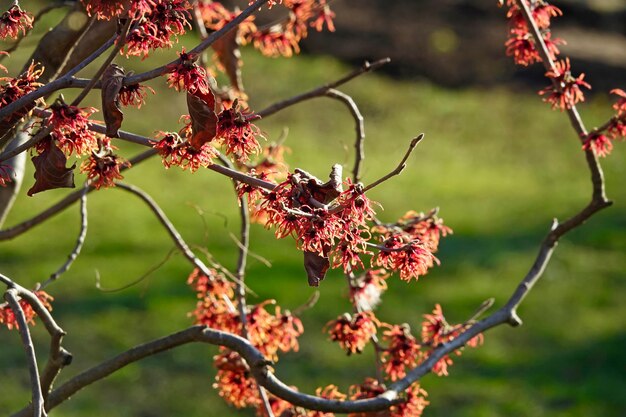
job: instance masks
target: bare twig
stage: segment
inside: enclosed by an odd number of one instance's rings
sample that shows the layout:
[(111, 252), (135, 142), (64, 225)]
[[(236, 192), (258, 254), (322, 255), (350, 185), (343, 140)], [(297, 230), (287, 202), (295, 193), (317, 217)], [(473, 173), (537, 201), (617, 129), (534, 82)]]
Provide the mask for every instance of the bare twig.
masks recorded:
[(81, 217), (80, 230), (75, 245), (72, 251), (68, 256), (68, 258), (65, 263), (44, 282), (40, 287), (42, 289), (46, 287), (59, 278), (63, 274), (68, 271), (75, 260), (76, 260), (80, 253), (84, 244), (87, 233), (88, 224), (87, 207), (87, 195), (89, 188), (87, 184), (84, 185), (82, 195), (80, 198), (80, 219)]
[(360, 180), (360, 176), (361, 164), (365, 157), (364, 150), (365, 129), (364, 128), (364, 119), (358, 107), (352, 98), (348, 95), (340, 91), (333, 89), (329, 89), (325, 94), (327, 96), (343, 102), (348, 108), (355, 121), (356, 138), (354, 146), (355, 148), (355, 161), (353, 171), (353, 182), (357, 184)]
[[(69, 194), (58, 202), (29, 219), (22, 222), (14, 226), (0, 230), (0, 241), (12, 239), (24, 233), (47, 220), (70, 206), (81, 198), (83, 190), (78, 190)], [(133, 167), (153, 156), (157, 154), (156, 150), (150, 149), (139, 154), (129, 160), (131, 166)], [(130, 168), (124, 166), (119, 171), (123, 171)], [(92, 192), (95, 188), (90, 186), (88, 192)]]
[(175, 244), (187, 259), (206, 276), (211, 276), (212, 274), (208, 268), (191, 250), (180, 234), (158, 205), (146, 192), (135, 186), (128, 184), (116, 182), (117, 187), (133, 194), (138, 197), (147, 204), (152, 211), (156, 216), (160, 222), (165, 228)]
[(15, 316), (19, 331), (26, 354), (27, 358), (31, 384), (33, 417), (41, 417), (46, 415), (44, 409), (44, 400), (40, 383), (36, 356), (34, 347), (24, 312), (18, 300), (18, 294), (17, 290), (12, 288), (7, 290), (5, 294), (5, 300), (7, 301)]
[(83, 100), (99, 80), (104, 72), (117, 56), (119, 52), (123, 47), (125, 45), (127, 36), (131, 28), (133, 21), (129, 17), (124, 25), (120, 30), (118, 35), (116, 33), (117, 39), (115, 46), (107, 58), (100, 67), (89, 83), (73, 101), (71, 105), (76, 106)]
[(258, 115), (262, 117), (267, 117), (276, 113), (288, 107), (313, 98), (325, 96), (328, 91), (348, 82), (357, 77), (368, 72), (375, 70), (390, 62), (390, 58), (385, 58), (371, 63), (366, 60), (361, 67), (353, 71), (341, 78), (337, 80), (309, 91), (274, 104), (256, 113)]
[(420, 141), (424, 138), (424, 134), (421, 134), (415, 138), (411, 141), (408, 149), (404, 156), (396, 168), (392, 171), (386, 175), (374, 182), (363, 188), (363, 192), (368, 191), (380, 184), (395, 176), (400, 174), (406, 166), (407, 161), (414, 149)]

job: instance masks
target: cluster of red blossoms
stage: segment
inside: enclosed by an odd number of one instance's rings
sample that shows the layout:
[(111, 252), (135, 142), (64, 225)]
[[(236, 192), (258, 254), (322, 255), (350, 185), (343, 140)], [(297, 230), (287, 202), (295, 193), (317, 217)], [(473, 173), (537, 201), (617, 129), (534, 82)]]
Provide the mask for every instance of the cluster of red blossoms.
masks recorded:
[[(10, 330), (18, 327), (14, 311), (6, 303), (1, 305), (0, 306), (0, 324), (5, 325)], [(35, 323), (34, 319), (37, 315), (29, 302), (25, 301), (24, 299), (20, 299), (19, 304), (25, 316), (27, 324), (34, 325)], [(52, 309), (51, 302), (55, 299), (44, 291), (36, 291), (35, 294), (44, 307), (51, 311)]]
[(81, 164), (81, 172), (87, 173), (87, 177), (92, 185), (97, 189), (115, 186), (114, 181), (124, 178), (120, 173), (121, 167), (130, 167), (130, 163), (117, 155), (113, 151), (118, 148), (112, 146), (108, 137), (98, 139), (98, 148), (93, 150), (88, 158)]
[[(551, 85), (539, 91), (540, 95), (545, 96), (544, 101), (548, 102), (554, 109), (568, 110), (585, 99), (582, 88), (590, 89), (591, 85), (584, 80), (584, 73), (577, 76), (572, 75), (569, 58), (558, 60), (559, 51), (556, 45), (565, 43), (559, 39), (552, 40), (550, 30), (551, 19), (562, 15), (562, 11), (544, 0), (522, 0), (531, 12), (535, 24), (539, 30), (551, 59), (555, 62), (545, 75), (552, 81)], [(542, 61), (540, 53), (529, 27), (529, 23), (519, 5), (519, 0), (505, 0), (500, 1), (509, 8), (507, 15), (510, 24), (509, 37), (506, 43), (506, 48), (507, 55), (513, 56), (516, 64), (525, 66)], [(626, 138), (626, 93), (620, 89), (615, 89), (610, 92), (618, 96), (618, 100), (614, 106), (617, 113), (603, 129), (594, 131), (582, 137), (583, 143), (583, 150), (590, 150), (600, 157), (604, 157), (611, 153), (613, 146), (612, 140)]]
[(5, 39), (9, 38), (14, 39), (18, 37), (20, 32), (24, 35), (32, 28), (33, 18), (31, 14), (24, 11), (17, 5), (13, 5), (0, 16), (0, 38)]
[[(247, 307), (245, 329), (242, 323), (238, 303), (234, 296), (235, 285), (222, 274), (213, 269), (208, 277), (196, 269), (190, 276), (188, 282), (197, 293), (198, 301), (195, 310), (191, 313), (197, 324), (232, 333), (246, 335), (252, 344), (263, 353), (266, 358), (277, 362), (279, 352), (297, 351), (299, 347), (297, 339), (304, 331), (301, 319), (275, 305), (273, 313), (267, 310), (269, 306), (276, 303), (271, 299), (253, 306)], [(235, 352), (222, 348), (219, 354), (213, 359), (218, 371), (214, 386), (226, 401), (238, 408), (247, 407), (257, 408), (262, 406), (257, 386), (246, 362)]]
[[(309, 26), (321, 32), (325, 26), (330, 32), (335, 30), (333, 22), (334, 14), (328, 4), (327, 0), (285, 0), (280, 2), (272, 1), (267, 2), (269, 8), (279, 4), (288, 10), (287, 16), (269, 27), (259, 28), (254, 24), (254, 17), (249, 17), (237, 30), (237, 39), (239, 44), (251, 43), (266, 56), (283, 56), (288, 57), (300, 51), (299, 42), (308, 36)], [(219, 30), (237, 15), (224, 7), (221, 2), (213, 1), (204, 1), (199, 3), (199, 8), (207, 29)]]
[(60, 98), (50, 106), (51, 114), (46, 121), (46, 125), (52, 127), (51, 136), (58, 144), (59, 148), (69, 155), (82, 155), (87, 154), (97, 147), (98, 143), (98, 139), (95, 133), (89, 129), (90, 122), (89, 117), (98, 110), (92, 107), (82, 108), (64, 103)]

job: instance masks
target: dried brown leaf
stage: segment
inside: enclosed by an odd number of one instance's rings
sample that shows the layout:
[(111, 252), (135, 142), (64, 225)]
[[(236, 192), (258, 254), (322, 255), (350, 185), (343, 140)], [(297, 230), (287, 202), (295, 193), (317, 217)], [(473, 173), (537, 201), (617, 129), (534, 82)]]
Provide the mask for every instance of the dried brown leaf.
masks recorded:
[(244, 91), (241, 70), (242, 63), (241, 56), (237, 39), (237, 32), (238, 28), (234, 28), (227, 33), (212, 44), (212, 47), (216, 53), (218, 60), (224, 71), (228, 77), (230, 82), (233, 87), (242, 92)]
[(308, 277), (308, 281), (309, 285), (315, 287), (319, 286), (320, 281), (324, 279), (327, 271), (330, 265), (328, 257), (320, 255), (314, 252), (304, 251), (304, 266)]
[(192, 136), (190, 140), (191, 147), (198, 149), (216, 137), (218, 117), (215, 111), (215, 97), (210, 90), (208, 94), (204, 94), (197, 92), (195, 94), (187, 93), (187, 103), (192, 123)]
[(111, 64), (104, 72), (102, 78), (102, 89), (101, 91), (103, 115), (107, 130), (106, 135), (110, 137), (117, 137), (118, 131), (121, 127), (123, 120), (123, 114), (119, 100), (119, 93), (122, 87), (125, 74), (123, 68), (115, 64)]
[(64, 153), (57, 147), (55, 143), (51, 141), (47, 149), (40, 154), (31, 158), (35, 168), (34, 176), (35, 180), (35, 184), (28, 190), (27, 195), (30, 196), (43, 191), (59, 188), (75, 188), (73, 171), (76, 165), (75, 164), (68, 168), (66, 167), (67, 159)]

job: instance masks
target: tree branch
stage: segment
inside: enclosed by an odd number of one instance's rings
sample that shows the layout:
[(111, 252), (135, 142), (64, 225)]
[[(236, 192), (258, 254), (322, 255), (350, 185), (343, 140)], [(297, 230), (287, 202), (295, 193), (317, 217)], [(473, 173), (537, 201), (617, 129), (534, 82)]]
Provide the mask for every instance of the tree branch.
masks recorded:
[(43, 283), (39, 288), (43, 289), (59, 278), (63, 274), (68, 271), (75, 260), (76, 260), (80, 253), (84, 244), (87, 233), (88, 224), (87, 207), (87, 194), (89, 191), (89, 187), (87, 183), (83, 188), (81, 197), (80, 198), (80, 216), (81, 220), (79, 233), (74, 247), (72, 251), (68, 256), (66, 262)]
[(304, 93), (276, 103), (260, 111), (255, 113), (263, 118), (270, 116), (288, 107), (313, 98), (325, 96), (328, 91), (348, 82), (357, 77), (363, 74), (376, 70), (391, 61), (390, 58), (386, 58), (370, 63), (369, 61), (365, 61), (361, 67), (351, 72), (339, 79)]
[(27, 358), (31, 384), (32, 396), (32, 408), (34, 417), (41, 417), (46, 415), (44, 409), (44, 401), (39, 378), (39, 374), (34, 346), (31, 338), (30, 333), (24, 312), (18, 301), (18, 293), (16, 289), (8, 289), (5, 294), (5, 300), (7, 301), (15, 316), (19, 331), (26, 354)]
[(424, 137), (424, 134), (420, 134), (420, 135), (413, 139), (410, 143), (409, 147), (406, 152), (404, 156), (396, 168), (386, 175), (365, 187), (364, 186), (363, 192), (366, 192), (393, 177), (400, 174), (406, 166), (406, 162), (417, 145)]

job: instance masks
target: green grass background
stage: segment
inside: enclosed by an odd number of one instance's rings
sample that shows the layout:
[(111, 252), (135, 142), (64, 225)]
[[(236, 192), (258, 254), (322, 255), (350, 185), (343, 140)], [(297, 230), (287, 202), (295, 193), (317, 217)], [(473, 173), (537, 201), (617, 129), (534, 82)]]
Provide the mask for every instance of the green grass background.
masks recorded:
[[(531, 91), (501, 88), (448, 90), (422, 81), (399, 81), (371, 73), (341, 88), (354, 97), (366, 119), (366, 158), (363, 172), (365, 183), (376, 179), (397, 164), (411, 138), (421, 132), (427, 133), (403, 174), (371, 192), (371, 198), (382, 203), (381, 218), (392, 221), (409, 209), (426, 210), (436, 206), (455, 233), (443, 242), (438, 256), (443, 264), (410, 285), (393, 277), (378, 314), (383, 321), (419, 326), (422, 316), (440, 302), (451, 323), (465, 320), (486, 298), (495, 297), (497, 306), (504, 302), (529, 268), (553, 217), (563, 219), (583, 207), (590, 198), (590, 179), (579, 144), (564, 114), (553, 112)], [(458, 357), (448, 377), (425, 376), (422, 382), (431, 402), (424, 415), (430, 417), (509, 417), (620, 416), (626, 414), (625, 305), (626, 237), (626, 146), (618, 142), (612, 155), (604, 161), (608, 192), (616, 204), (564, 239), (560, 244), (544, 276), (519, 310), (525, 325), (517, 329), (502, 327), (486, 333), (484, 346)], [(136, 279), (164, 258), (173, 244), (146, 206), (128, 193), (112, 189), (92, 193), (89, 198), (89, 233), (81, 257), (50, 291), (55, 298), (54, 315), (68, 334), (64, 345), (74, 354), (74, 363), (63, 371), (60, 382), (93, 365), (132, 346), (188, 326), (196, 297), (185, 284), (190, 267), (178, 254), (142, 283), (120, 293), (104, 293), (96, 288), (96, 272), (105, 288), (117, 288)], [(196, 416), (253, 415), (227, 407), (212, 389), (214, 347), (194, 344), (136, 363), (80, 392), (51, 414), (62, 416)], [(191, 173), (164, 169), (155, 158), (128, 172), (125, 179), (150, 192), (190, 244), (205, 247), (223, 265), (234, 268), (237, 247), (228, 234), (238, 232), (237, 211), (230, 180), (210, 171)], [(306, 393), (333, 382), (343, 390), (373, 373), (373, 351), (348, 357), (322, 333), (323, 324), (350, 308), (340, 271), (332, 271), (320, 287), (320, 303), (302, 316), (306, 330), (298, 353), (285, 354), (276, 368), (278, 376)], [(258, 123), (271, 141), (288, 127), (289, 164), (325, 177), (335, 162), (352, 169), (353, 120), (340, 104), (323, 97), (284, 111)], [(77, 205), (23, 236), (0, 244), (0, 270), (27, 287), (44, 280), (62, 263), (74, 244), (79, 222)], [(244, 78), (252, 109), (257, 109), (336, 78), (351, 69), (331, 58), (302, 56), (292, 59), (267, 59), (246, 48)], [(294, 308), (306, 301), (313, 291), (307, 285), (300, 254), (291, 240), (276, 241), (270, 231), (253, 226), (251, 251), (273, 262), (271, 269), (251, 258), (247, 281), (258, 296), (251, 301), (273, 298), (286, 308)], [(0, 416), (18, 409), (29, 401), (28, 374), (17, 332), (0, 331)], [(155, 130), (178, 130), (177, 118), (186, 111), (184, 96), (166, 88), (164, 78), (150, 83), (158, 92), (140, 112), (127, 110), (124, 129), (150, 136)], [(66, 190), (57, 190), (19, 199), (5, 226), (10, 226), (37, 213), (66, 194)], [(612, 114), (606, 94), (598, 94), (580, 108), (589, 127), (600, 124)], [(118, 60), (138, 71), (176, 56), (173, 49), (145, 62)], [(34, 337), (42, 364), (49, 340), (42, 325), (35, 326)], [(144, 149), (121, 143), (121, 152), (128, 157)], [(12, 57), (10, 69), (20, 66), (25, 54)], [(29, 170), (24, 190), (33, 181)], [(192, 46), (192, 38), (180, 42)]]

